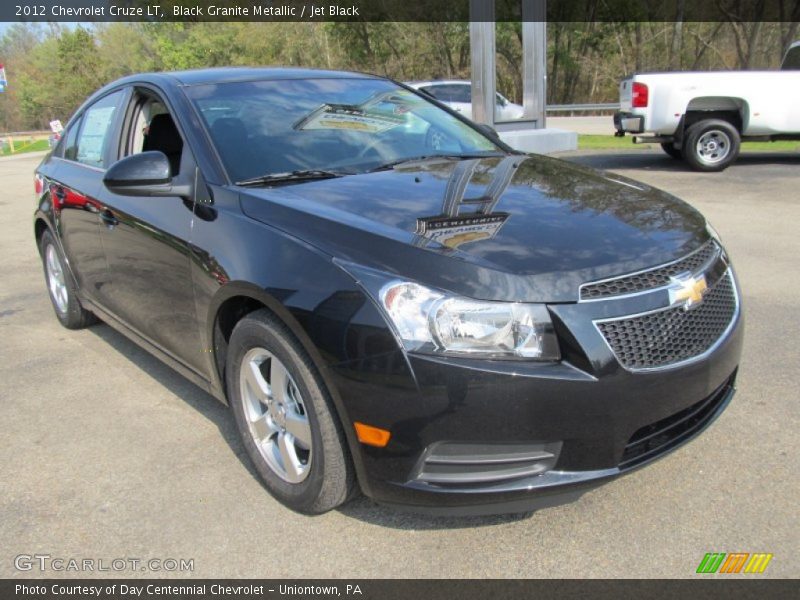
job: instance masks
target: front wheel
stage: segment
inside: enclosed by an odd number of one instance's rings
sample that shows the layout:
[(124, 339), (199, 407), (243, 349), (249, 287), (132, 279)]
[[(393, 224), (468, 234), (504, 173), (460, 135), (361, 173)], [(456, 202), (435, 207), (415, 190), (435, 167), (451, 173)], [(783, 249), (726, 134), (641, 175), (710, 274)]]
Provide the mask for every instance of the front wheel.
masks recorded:
[(724, 170), (737, 159), (740, 147), (740, 135), (736, 128), (727, 121), (715, 119), (708, 119), (693, 124), (687, 131), (683, 146), (684, 157), (688, 164), (696, 170), (709, 172)]
[(310, 359), (290, 331), (267, 310), (259, 310), (243, 318), (234, 329), (229, 342), (226, 369), (227, 392), (237, 426), (247, 451), (263, 482), (273, 496), (291, 509), (308, 514), (319, 514), (330, 510), (345, 502), (355, 489), (355, 477), (344, 434), (326, 387)]

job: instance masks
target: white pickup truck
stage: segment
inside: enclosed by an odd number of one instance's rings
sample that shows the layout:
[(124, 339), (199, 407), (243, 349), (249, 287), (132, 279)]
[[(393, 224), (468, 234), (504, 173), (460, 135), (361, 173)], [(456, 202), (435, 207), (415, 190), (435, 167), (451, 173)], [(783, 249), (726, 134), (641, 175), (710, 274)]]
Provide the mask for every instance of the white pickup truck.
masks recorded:
[[(654, 73), (635, 74), (620, 83), (620, 111), (613, 116), (617, 136), (633, 133), (633, 143), (660, 143), (665, 152), (675, 158), (683, 158), (694, 169), (702, 171), (721, 171), (737, 159), (741, 140), (753, 141), (800, 140), (800, 40), (791, 45), (784, 58), (780, 71), (696, 72)], [(647, 137), (637, 134), (650, 133)]]

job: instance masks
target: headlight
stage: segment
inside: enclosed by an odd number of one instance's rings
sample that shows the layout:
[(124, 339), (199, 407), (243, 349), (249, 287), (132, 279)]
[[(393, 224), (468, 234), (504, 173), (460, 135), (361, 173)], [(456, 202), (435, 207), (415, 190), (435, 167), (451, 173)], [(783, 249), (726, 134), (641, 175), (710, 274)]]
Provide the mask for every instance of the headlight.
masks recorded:
[(393, 281), (380, 288), (379, 299), (394, 325), (405, 347), (410, 350), (491, 358), (519, 358), (545, 360), (559, 360), (559, 350), (547, 309), (543, 305), (480, 301), (446, 295), (412, 282)]

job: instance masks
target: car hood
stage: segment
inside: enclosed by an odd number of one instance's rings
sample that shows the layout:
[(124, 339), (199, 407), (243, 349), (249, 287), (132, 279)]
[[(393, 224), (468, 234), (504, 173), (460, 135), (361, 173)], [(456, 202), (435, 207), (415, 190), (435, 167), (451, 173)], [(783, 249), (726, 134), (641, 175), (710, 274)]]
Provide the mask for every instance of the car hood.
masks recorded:
[(703, 216), (682, 201), (642, 183), (547, 157), (519, 155), (466, 160), (432, 160), (407, 163), (391, 170), (268, 188), (254, 188), (241, 192), (242, 210), (249, 216), (291, 234), (337, 258), (474, 298), (521, 301), (575, 302), (580, 284), (643, 269), (683, 257), (708, 239)]

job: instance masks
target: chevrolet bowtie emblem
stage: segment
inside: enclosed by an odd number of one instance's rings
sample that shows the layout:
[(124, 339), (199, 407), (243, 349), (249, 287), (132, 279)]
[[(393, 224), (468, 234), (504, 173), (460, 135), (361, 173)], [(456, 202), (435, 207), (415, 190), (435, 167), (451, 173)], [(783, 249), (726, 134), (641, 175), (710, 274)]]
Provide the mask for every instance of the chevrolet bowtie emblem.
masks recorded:
[(704, 275), (694, 276), (688, 273), (671, 278), (672, 284), (669, 289), (669, 297), (671, 305), (678, 305), (682, 304), (685, 310), (695, 307), (703, 301), (703, 297), (708, 289), (707, 281)]

